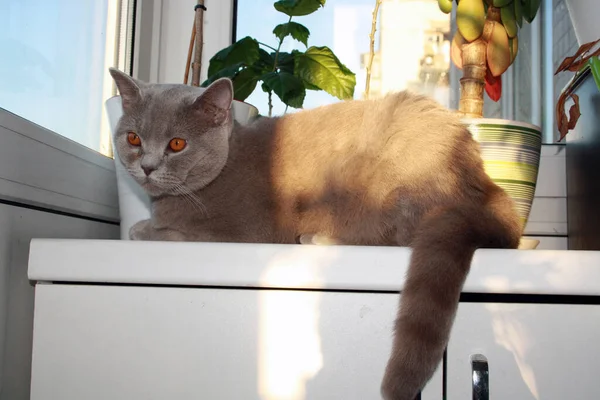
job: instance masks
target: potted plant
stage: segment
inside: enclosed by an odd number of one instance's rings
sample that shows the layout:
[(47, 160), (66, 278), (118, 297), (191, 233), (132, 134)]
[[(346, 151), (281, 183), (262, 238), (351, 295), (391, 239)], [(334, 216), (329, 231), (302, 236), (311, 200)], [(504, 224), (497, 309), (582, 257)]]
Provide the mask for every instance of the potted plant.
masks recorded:
[(528, 218), (536, 186), (541, 148), (541, 127), (516, 121), (483, 118), (484, 92), (495, 102), (501, 98), (501, 76), (516, 59), (518, 52), (518, 29), (526, 22), (531, 23), (537, 14), (541, 0), (453, 0), (438, 0), (439, 9), (448, 14), (455, 6), (457, 31), (451, 42), (451, 61), (464, 72), (460, 82), (460, 99), (458, 112), (464, 116), (464, 121), (476, 140), (480, 142), (485, 168), (490, 177), (510, 195), (515, 201), (524, 226)]
[[(347, 68), (328, 46), (308, 46), (310, 31), (307, 27), (293, 19), (314, 13), (326, 4), (326, 0), (282, 0), (274, 2), (274, 8), (287, 17), (287, 21), (274, 27), (273, 32), (277, 40), (272, 46), (249, 36), (240, 39), (233, 44), (221, 50), (211, 58), (208, 70), (208, 78), (200, 86), (206, 86), (218, 78), (225, 77), (232, 79), (234, 87), (234, 100), (243, 101), (254, 92), (259, 83), (262, 90), (268, 94), (269, 117), (273, 109), (272, 97), (274, 93), (287, 107), (302, 108), (307, 90), (325, 91), (341, 100), (353, 98), (356, 81), (354, 73)], [(282, 51), (282, 45), (288, 36), (306, 46), (306, 51), (294, 50), (290, 52)]]
[[(573, 56), (567, 56), (561, 63), (555, 72), (555, 75), (565, 71), (575, 72), (575, 74), (561, 93), (557, 101), (556, 108), (556, 118), (557, 128), (560, 134), (559, 142), (563, 140), (570, 130), (574, 129), (581, 114), (579, 103), (579, 96), (575, 93), (576, 89), (580, 84), (581, 78), (591, 74), (598, 90), (600, 91), (600, 48), (596, 48), (600, 39), (595, 40), (581, 45)], [(569, 108), (569, 115), (566, 114), (566, 103), (569, 98), (574, 102)]]

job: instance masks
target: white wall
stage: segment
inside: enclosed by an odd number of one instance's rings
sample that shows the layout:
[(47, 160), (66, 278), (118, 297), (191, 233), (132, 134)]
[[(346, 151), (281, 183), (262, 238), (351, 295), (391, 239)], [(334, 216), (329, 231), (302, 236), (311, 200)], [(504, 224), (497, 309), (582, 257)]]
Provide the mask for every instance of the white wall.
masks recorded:
[(600, 35), (600, 25), (597, 20), (598, 14), (598, 0), (566, 0), (567, 5), (572, 23), (575, 28), (576, 34), (579, 44), (583, 44), (592, 41), (597, 40)]
[(565, 145), (543, 145), (540, 163), (540, 167), (534, 200), (526, 229), (525, 234), (541, 241), (537, 249), (548, 249), (567, 250), (567, 237), (566, 180)]
[(119, 214), (114, 164), (112, 160), (30, 122), (0, 109), (0, 400), (27, 400), (29, 396), (34, 291), (26, 276), (30, 238), (86, 238), (115, 239), (119, 237)]

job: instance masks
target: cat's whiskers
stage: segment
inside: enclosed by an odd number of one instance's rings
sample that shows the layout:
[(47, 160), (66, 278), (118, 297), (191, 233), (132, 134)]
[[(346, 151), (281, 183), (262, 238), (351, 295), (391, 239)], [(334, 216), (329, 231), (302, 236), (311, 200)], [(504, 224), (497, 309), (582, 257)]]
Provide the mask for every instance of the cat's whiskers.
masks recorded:
[(178, 177), (173, 176), (170, 174), (166, 174), (157, 179), (153, 180), (153, 184), (160, 187), (164, 190), (173, 192), (182, 197), (185, 201), (191, 205), (198, 211), (204, 215), (207, 215), (207, 210), (205, 206), (199, 198), (188, 188), (184, 184)]
[(182, 188), (186, 193), (189, 198), (190, 198), (202, 208), (205, 215), (208, 215), (208, 210), (198, 195), (197, 195), (191, 190), (185, 186), (182, 186)]
[(180, 192), (181, 196), (189, 203), (198, 211), (204, 216), (207, 216), (207, 212), (206, 208), (203, 204), (199, 202), (193, 197), (188, 193), (182, 192)]
[(189, 203), (193, 206), (204, 215), (208, 215), (208, 211), (206, 207), (202, 202), (199, 197), (188, 188), (181, 184), (177, 184), (179, 185), (174, 186), (174, 190), (179, 194)]
[(175, 187), (181, 185), (182, 185), (182, 180), (174, 176), (171, 176), (171, 174), (166, 174), (164, 175), (163, 175), (158, 179), (153, 180), (152, 183), (156, 185), (161, 187), (161, 189), (166, 190), (171, 190)]

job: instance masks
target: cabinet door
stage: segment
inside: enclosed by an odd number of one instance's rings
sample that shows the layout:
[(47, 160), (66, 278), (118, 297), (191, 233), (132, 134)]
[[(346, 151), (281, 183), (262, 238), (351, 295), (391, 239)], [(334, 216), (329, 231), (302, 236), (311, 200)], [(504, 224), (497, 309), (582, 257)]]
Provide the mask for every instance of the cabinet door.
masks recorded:
[(600, 306), (585, 305), (523, 304), (493, 303), (461, 303), (448, 348), (447, 375), (447, 400), (472, 399), (472, 381), (479, 376), (472, 371), (472, 356), (481, 355), (487, 360), (490, 400), (505, 400), (509, 399), (528, 400), (600, 399), (600, 381), (598, 373), (600, 369)]
[(34, 290), (27, 276), (27, 267), (29, 251), (29, 244), (32, 238), (91, 238), (104, 239), (119, 238), (119, 226), (18, 207), (0, 204), (0, 400), (26, 400), (30, 399), (31, 344), (33, 332)]
[[(361, 400), (380, 399), (379, 388), (392, 340), (392, 326), (399, 296), (390, 294), (346, 293), (297, 291), (67, 285), (38, 284), (36, 288), (34, 347), (31, 399), (92, 400), (168, 399), (271, 400)], [(440, 369), (423, 393), (422, 400), (442, 400), (442, 373)]]

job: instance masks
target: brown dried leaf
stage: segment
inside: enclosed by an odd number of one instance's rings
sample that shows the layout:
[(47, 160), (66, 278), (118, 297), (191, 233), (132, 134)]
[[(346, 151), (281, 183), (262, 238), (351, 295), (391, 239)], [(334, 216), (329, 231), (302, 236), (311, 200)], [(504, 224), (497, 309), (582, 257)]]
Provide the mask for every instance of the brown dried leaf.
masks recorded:
[[(559, 142), (565, 138), (569, 131), (575, 128), (578, 120), (581, 114), (580, 112), (579, 97), (578, 95), (574, 94), (567, 95), (567, 93), (562, 93), (557, 103), (557, 123), (560, 134)], [(565, 112), (565, 104), (568, 97), (572, 98), (574, 103), (569, 110), (569, 116), (568, 118)]]
[(555, 72), (554, 76), (555, 75), (556, 75), (560, 72), (567, 70), (568, 67), (575, 61), (576, 57), (574, 56), (568, 56), (562, 61), (560, 65)]
[(578, 72), (581, 67), (584, 64), (591, 58), (600, 55), (600, 48), (593, 53), (585, 57), (578, 61), (571, 64), (567, 69), (572, 72)]
[(579, 103), (579, 99), (578, 95), (572, 93), (571, 98), (573, 99), (574, 103), (570, 108), (569, 113), (569, 118), (568, 129), (570, 130), (574, 129), (579, 118), (581, 114), (580, 109)]
[(584, 54), (590, 51), (600, 40), (599, 38), (598, 40), (586, 43), (580, 46), (574, 56), (566, 57), (557, 69), (555, 75), (562, 71), (571, 70), (570, 67), (581, 55), (586, 60), (582, 62), (584, 62), (592, 56), (587, 56)]
[[(560, 137), (559, 142), (562, 141), (569, 131), (575, 128), (580, 115), (579, 97), (575, 94), (569, 94), (567, 90), (560, 95), (556, 105), (556, 119), (557, 127), (560, 133)], [(565, 58), (556, 71), (555, 75), (560, 72), (568, 70), (572, 72), (577, 72), (590, 58), (600, 56), (600, 47), (590, 54), (587, 54), (600, 42), (600, 38), (598, 40), (586, 43), (580, 46), (575, 55)], [(574, 103), (569, 110), (569, 117), (567, 117), (565, 110), (565, 106), (568, 96), (572, 98)]]
[(566, 115), (564, 110), (567, 97), (564, 91), (559, 97), (556, 107), (556, 118), (557, 126), (560, 136), (559, 143), (565, 137), (568, 132), (568, 119)]

